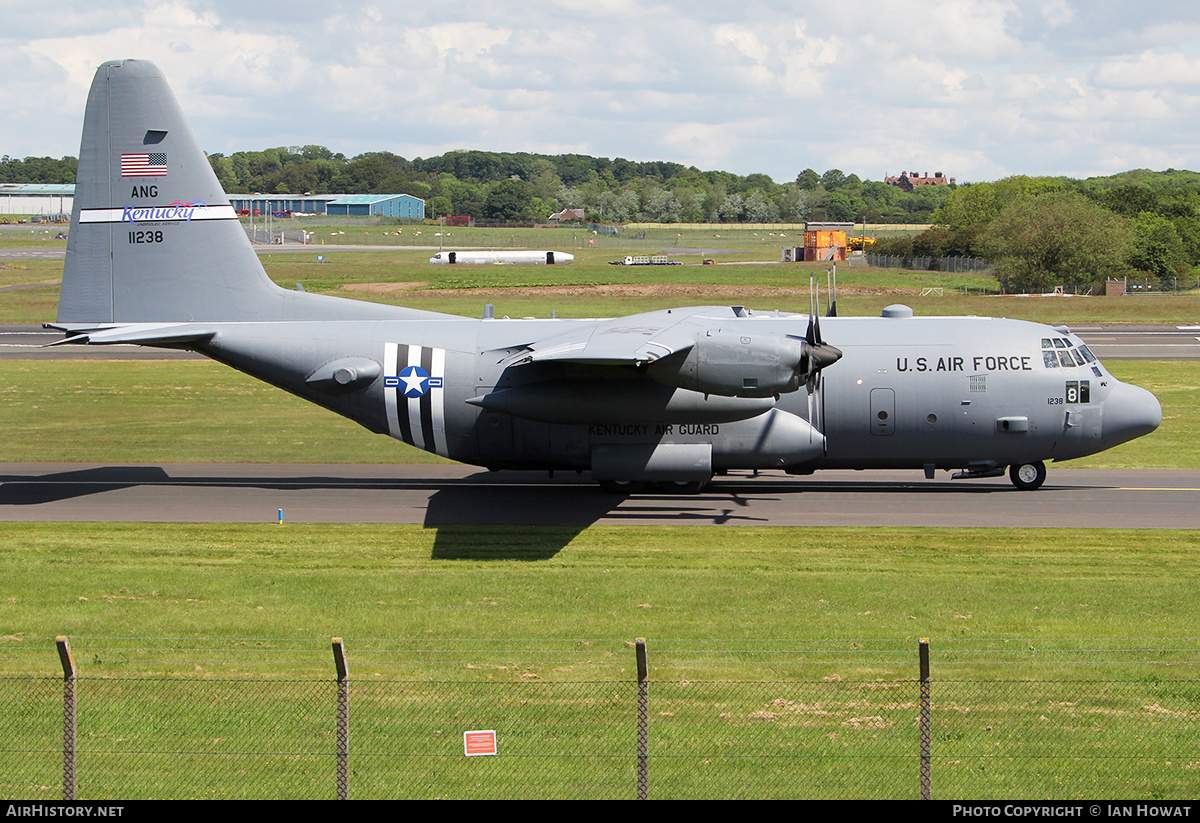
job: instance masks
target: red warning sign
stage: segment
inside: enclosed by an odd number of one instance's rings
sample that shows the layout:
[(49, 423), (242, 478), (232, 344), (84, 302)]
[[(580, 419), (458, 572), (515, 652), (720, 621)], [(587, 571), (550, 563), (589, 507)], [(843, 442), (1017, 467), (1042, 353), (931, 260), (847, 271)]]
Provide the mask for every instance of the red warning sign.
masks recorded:
[(466, 757), (478, 756), (497, 755), (496, 731), (491, 730), (464, 731), (464, 753)]

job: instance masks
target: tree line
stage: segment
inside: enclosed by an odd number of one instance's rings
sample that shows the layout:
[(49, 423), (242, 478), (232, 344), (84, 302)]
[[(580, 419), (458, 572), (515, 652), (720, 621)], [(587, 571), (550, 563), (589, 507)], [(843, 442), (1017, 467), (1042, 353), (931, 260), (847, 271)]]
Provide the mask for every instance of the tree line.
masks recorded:
[(426, 213), (433, 217), (464, 215), (491, 220), (536, 221), (564, 208), (583, 208), (590, 219), (603, 223), (652, 222), (772, 223), (817, 220), (891, 222), (924, 222), (948, 195), (948, 187), (920, 187), (911, 193), (834, 169), (821, 174), (806, 168), (795, 180), (780, 184), (765, 174), (738, 175), (721, 171), (707, 171), (667, 161), (641, 162), (576, 154), (551, 155), (464, 150), (409, 160), (388, 152), (371, 152), (348, 159), (319, 145), (210, 156), (210, 162), (227, 191), (274, 193), (406, 193), (426, 200)]
[(75, 184), (77, 159), (73, 157), (65, 157), (58, 159), (47, 157), (27, 157), (22, 160), (3, 155), (0, 159), (0, 183), (61, 184)]
[(1170, 169), (1164, 172), (1137, 170), (1107, 177), (1078, 180), (1072, 178), (1013, 176), (994, 182), (959, 185), (931, 215), (932, 227), (918, 236), (880, 240), (871, 249), (877, 253), (922, 256), (978, 256), (992, 260), (1003, 289), (1011, 291), (1047, 291), (1056, 287), (1085, 288), (1111, 276), (1138, 275), (1157, 278), (1162, 287), (1170, 288), (1200, 265), (1200, 173)]
[[(774, 223), (814, 220), (924, 223), (949, 194), (950, 187), (924, 186), (909, 192), (833, 168), (821, 174), (806, 168), (791, 181), (779, 184), (766, 174), (738, 175), (722, 171), (707, 171), (667, 161), (640, 162), (575, 154), (551, 155), (456, 150), (436, 157), (407, 159), (389, 152), (370, 152), (349, 158), (318, 145), (210, 154), (209, 161), (224, 189), (231, 193), (284, 193), (409, 194), (425, 200), (428, 216), (467, 215), (478, 218), (515, 222), (539, 221), (564, 208), (583, 208), (590, 219), (605, 223), (646, 222)], [(75, 158), (26, 158), (22, 160), (4, 157), (0, 165), (0, 182), (74, 182)]]

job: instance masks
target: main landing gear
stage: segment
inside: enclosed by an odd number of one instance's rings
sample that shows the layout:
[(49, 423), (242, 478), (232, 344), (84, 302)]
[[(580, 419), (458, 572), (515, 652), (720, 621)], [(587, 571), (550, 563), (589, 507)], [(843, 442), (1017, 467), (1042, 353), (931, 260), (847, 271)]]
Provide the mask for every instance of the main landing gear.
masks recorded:
[(1032, 491), (1041, 487), (1045, 480), (1047, 475), (1045, 464), (1041, 461), (1032, 463), (1016, 464), (1009, 466), (1009, 476), (1012, 483), (1019, 491)]
[[(639, 494), (645, 491), (651, 484), (646, 481), (624, 481), (606, 480), (598, 482), (601, 490), (607, 493), (626, 496)], [(654, 485), (662, 492), (670, 494), (698, 494), (707, 485), (707, 481), (663, 481)]]

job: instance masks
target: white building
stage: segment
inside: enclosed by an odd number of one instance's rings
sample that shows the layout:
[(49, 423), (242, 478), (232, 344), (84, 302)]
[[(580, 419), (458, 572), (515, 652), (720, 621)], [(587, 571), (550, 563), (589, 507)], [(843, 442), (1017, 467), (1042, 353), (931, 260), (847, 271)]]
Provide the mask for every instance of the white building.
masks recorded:
[(72, 211), (75, 186), (71, 184), (46, 184), (0, 183), (0, 215), (38, 215), (51, 218), (61, 216), (69, 217)]

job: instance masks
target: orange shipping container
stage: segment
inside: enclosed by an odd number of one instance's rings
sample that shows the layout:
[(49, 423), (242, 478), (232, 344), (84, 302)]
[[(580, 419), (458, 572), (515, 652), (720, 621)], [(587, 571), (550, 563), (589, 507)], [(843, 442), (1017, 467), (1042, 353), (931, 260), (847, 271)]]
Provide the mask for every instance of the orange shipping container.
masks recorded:
[(805, 253), (804, 260), (809, 261), (846, 261), (847, 232), (843, 231), (805, 231)]

